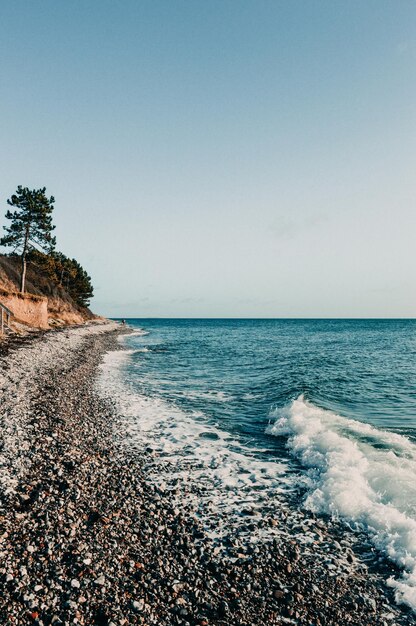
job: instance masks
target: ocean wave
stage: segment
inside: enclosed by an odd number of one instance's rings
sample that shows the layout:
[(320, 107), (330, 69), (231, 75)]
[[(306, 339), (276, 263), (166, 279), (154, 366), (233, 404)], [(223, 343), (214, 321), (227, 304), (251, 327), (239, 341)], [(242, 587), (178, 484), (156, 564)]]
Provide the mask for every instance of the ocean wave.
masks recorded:
[[(142, 395), (126, 382), (122, 367), (123, 361), (117, 353), (109, 352), (105, 357), (98, 382), (101, 393), (110, 397), (116, 404), (122, 420), (122, 431), (115, 434), (124, 446), (141, 452), (146, 449), (154, 460), (154, 467), (148, 470), (152, 480), (164, 489), (176, 492), (180, 484), (184, 490), (178, 495), (178, 506), (182, 506), (185, 500), (193, 506), (195, 513), (201, 516), (209, 527), (215, 528), (214, 534), (218, 535), (219, 525), (215, 523), (215, 516), (228, 515), (237, 525), (242, 511), (249, 511), (251, 515), (260, 514), (265, 502), (277, 502), (278, 497), (290, 483), (286, 463), (262, 459), (250, 448), (229, 433), (211, 424), (202, 411), (185, 412), (174, 404), (159, 398)], [(223, 525), (223, 531), (228, 532), (228, 526)], [(131, 353), (123, 357), (130, 359)]]
[(211, 390), (208, 391), (189, 390), (181, 392), (183, 395), (191, 399), (198, 399), (211, 401), (224, 402), (230, 402), (234, 400), (234, 396), (223, 391)]
[(128, 337), (137, 336), (146, 336), (150, 334), (150, 332), (140, 328), (133, 328), (130, 333), (129, 331)]
[(288, 447), (307, 469), (308, 491), (305, 506), (316, 513), (329, 513), (368, 531), (375, 546), (403, 570), (401, 578), (391, 578), (386, 582), (395, 589), (396, 602), (407, 604), (416, 611), (416, 446), (403, 435), (377, 429), (371, 425), (348, 419), (337, 414), (317, 407), (301, 396), (282, 409), (275, 409), (271, 415), (276, 421), (266, 429), (269, 434), (288, 437)]

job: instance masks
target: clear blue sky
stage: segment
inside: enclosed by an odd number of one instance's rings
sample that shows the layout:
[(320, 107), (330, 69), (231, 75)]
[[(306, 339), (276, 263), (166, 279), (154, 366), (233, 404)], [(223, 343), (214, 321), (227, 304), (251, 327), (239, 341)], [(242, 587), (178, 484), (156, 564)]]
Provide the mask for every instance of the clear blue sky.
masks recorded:
[(0, 67), (1, 207), (18, 185), (47, 188), (56, 198), (55, 224), (59, 250), (78, 259), (91, 275), (96, 289), (93, 310), (111, 316), (342, 316), (415, 316), (416, 303), (416, 2), (408, 0), (302, 0), (184, 0), (70, 0), (12, 0), (0, 2)]

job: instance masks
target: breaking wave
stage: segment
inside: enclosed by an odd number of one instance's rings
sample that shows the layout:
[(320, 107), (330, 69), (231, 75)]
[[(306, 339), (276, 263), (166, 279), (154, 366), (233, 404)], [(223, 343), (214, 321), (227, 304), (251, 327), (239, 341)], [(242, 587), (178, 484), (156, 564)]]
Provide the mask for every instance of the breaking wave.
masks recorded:
[(315, 512), (331, 514), (366, 530), (370, 535), (375, 546), (404, 570), (400, 579), (390, 578), (387, 583), (395, 589), (396, 600), (416, 609), (416, 445), (403, 435), (378, 429), (368, 424), (346, 418), (318, 407), (301, 396), (283, 408), (272, 411), (271, 417), (276, 420), (267, 428), (268, 434), (288, 437), (288, 448), (307, 469), (307, 486), (306, 507)]
[[(124, 446), (141, 453), (146, 450), (150, 459), (147, 466), (149, 476), (163, 490), (174, 492), (181, 486), (182, 490), (178, 495), (178, 507), (186, 501), (203, 520), (218, 533), (218, 524), (214, 524), (216, 516), (228, 516), (235, 525), (246, 516), (261, 514), (266, 502), (276, 502), (291, 481), (287, 476), (287, 467), (285, 463), (263, 458), (261, 449), (252, 449), (230, 433), (212, 424), (202, 412), (183, 410), (174, 404), (159, 398), (140, 394), (128, 383), (123, 375), (123, 366), (128, 368), (131, 356), (135, 351), (125, 350), (110, 352), (105, 356), (98, 382), (100, 391), (115, 403), (122, 420), (122, 431), (116, 434)], [(213, 397), (217, 398), (219, 394), (213, 393)]]

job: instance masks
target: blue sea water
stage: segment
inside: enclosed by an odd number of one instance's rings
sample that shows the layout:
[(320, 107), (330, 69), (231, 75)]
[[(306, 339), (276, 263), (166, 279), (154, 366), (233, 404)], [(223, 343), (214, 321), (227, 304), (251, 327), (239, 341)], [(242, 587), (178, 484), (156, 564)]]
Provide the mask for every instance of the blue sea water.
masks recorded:
[(200, 409), (207, 413), (207, 417), (232, 430), (261, 437), (272, 407), (282, 406), (301, 395), (320, 406), (379, 427), (406, 430), (411, 437), (416, 427), (416, 320), (160, 320), (127, 320), (131, 325), (150, 332), (148, 336), (133, 336), (125, 343), (133, 348), (146, 346), (150, 352), (134, 354), (132, 362), (140, 366), (140, 374), (136, 382), (141, 392), (173, 401), (185, 409)]
[(154, 450), (158, 457), (170, 461), (170, 475), (184, 478), (186, 462), (211, 494), (217, 493), (222, 506), (238, 507), (251, 506), (258, 511), (281, 492), (301, 484), (304, 491), (304, 506), (316, 512), (333, 515), (366, 530), (377, 548), (403, 569), (402, 578), (390, 581), (399, 600), (416, 608), (416, 320), (221, 320), (135, 319), (127, 321), (135, 332), (124, 337), (125, 358), (116, 362), (117, 372), (129, 401), (124, 407), (129, 419), (129, 436)]

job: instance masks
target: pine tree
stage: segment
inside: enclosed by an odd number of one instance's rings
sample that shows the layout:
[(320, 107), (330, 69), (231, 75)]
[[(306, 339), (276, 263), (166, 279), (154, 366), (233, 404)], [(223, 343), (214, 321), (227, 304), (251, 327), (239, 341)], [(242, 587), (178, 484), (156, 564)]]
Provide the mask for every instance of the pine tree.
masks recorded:
[(84, 268), (74, 259), (69, 258), (61, 252), (55, 250), (49, 255), (31, 248), (27, 256), (27, 262), (37, 269), (50, 283), (62, 288), (69, 294), (76, 304), (82, 307), (88, 307), (90, 299), (93, 297), (93, 288), (90, 277)]
[(13, 247), (14, 251), (18, 250), (21, 257), (21, 278), (20, 291), (24, 294), (25, 288), (26, 266), (26, 258), (30, 249), (38, 247), (49, 253), (53, 251), (57, 240), (51, 235), (55, 227), (52, 223), (52, 217), (54, 197), (46, 198), (46, 187), (36, 190), (30, 190), (19, 185), (16, 192), (7, 201), (8, 205), (17, 209), (13, 211), (8, 210), (5, 218), (11, 221), (10, 226), (3, 226), (7, 234), (0, 239), (0, 245)]
[(79, 263), (76, 259), (71, 259), (60, 252), (53, 252), (49, 259), (52, 270), (54, 274), (54, 281), (66, 290), (78, 305), (83, 307), (87, 307), (91, 298), (93, 297), (93, 287), (91, 282), (91, 278), (83, 267)]

